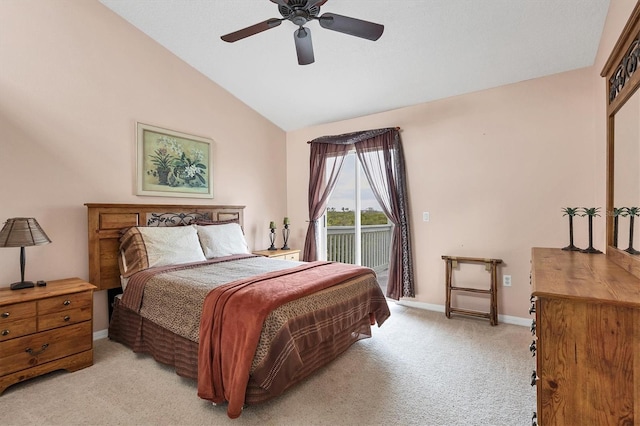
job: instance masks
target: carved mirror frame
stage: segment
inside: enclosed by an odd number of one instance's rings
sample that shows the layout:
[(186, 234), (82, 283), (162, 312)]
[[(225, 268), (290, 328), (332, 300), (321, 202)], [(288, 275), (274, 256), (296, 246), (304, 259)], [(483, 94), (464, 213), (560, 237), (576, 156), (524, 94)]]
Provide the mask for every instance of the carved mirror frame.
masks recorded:
[(614, 263), (640, 278), (640, 256), (630, 254), (614, 246), (614, 218), (613, 214), (614, 202), (614, 173), (615, 167), (614, 160), (615, 138), (614, 123), (615, 115), (636, 91), (640, 85), (640, 37), (640, 2), (638, 2), (634, 9), (600, 75), (606, 78), (607, 126), (607, 156), (606, 173), (607, 177), (606, 188), (606, 208), (607, 258)]

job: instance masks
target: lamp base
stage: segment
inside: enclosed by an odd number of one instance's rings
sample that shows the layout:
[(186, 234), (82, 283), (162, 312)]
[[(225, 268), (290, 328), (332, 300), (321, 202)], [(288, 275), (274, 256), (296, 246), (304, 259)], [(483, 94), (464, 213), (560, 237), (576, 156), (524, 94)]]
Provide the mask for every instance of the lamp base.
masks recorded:
[(28, 288), (32, 288), (35, 286), (33, 282), (29, 281), (24, 281), (22, 282), (16, 282), (11, 284), (10, 287), (11, 290), (16, 290)]

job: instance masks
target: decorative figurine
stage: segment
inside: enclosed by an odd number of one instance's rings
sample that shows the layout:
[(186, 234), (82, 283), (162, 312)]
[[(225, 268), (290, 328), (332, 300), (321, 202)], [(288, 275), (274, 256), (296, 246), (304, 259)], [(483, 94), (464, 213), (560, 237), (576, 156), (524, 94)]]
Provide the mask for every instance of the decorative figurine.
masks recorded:
[(597, 254), (602, 252), (598, 250), (593, 247), (593, 228), (592, 230), (593, 222), (593, 216), (599, 216), (599, 207), (589, 208), (583, 207), (582, 210), (583, 214), (580, 216), (588, 216), (589, 236), (589, 246), (585, 249), (580, 251), (583, 253)]
[(629, 233), (629, 247), (623, 251), (625, 251), (633, 255), (637, 255), (640, 254), (640, 251), (633, 249), (634, 229), (634, 220), (635, 216), (640, 216), (640, 207), (628, 207), (626, 209), (628, 214), (630, 218)]
[(617, 248), (618, 246), (618, 235), (619, 221), (619, 217), (626, 217), (628, 214), (626, 207), (616, 208), (614, 206), (612, 214), (614, 218), (613, 227), (613, 246)]
[(284, 227), (282, 231), (283, 235), (284, 244), (282, 248), (282, 250), (289, 250), (288, 244), (289, 232), (290, 234), (289, 226), (290, 222), (288, 217), (284, 217), (283, 223)]
[(269, 226), (270, 230), (270, 235), (269, 233), (270, 239), (271, 246), (267, 249), (272, 251), (277, 250), (277, 249), (274, 244), (275, 242), (275, 231), (276, 227), (275, 222), (271, 221)]
[(568, 246), (562, 248), (562, 250), (571, 251), (580, 251), (581, 249), (577, 247), (573, 244), (573, 217), (578, 214), (578, 207), (567, 207), (562, 209), (564, 213), (563, 216), (569, 216), (569, 237), (570, 241)]

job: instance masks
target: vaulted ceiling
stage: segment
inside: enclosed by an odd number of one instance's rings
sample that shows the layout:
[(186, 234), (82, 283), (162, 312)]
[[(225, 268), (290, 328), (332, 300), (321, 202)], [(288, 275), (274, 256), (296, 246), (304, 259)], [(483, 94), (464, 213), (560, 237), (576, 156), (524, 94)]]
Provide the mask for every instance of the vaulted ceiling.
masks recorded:
[(322, 6), (319, 15), (329, 12), (383, 24), (385, 33), (375, 42), (322, 28), (316, 20), (306, 23), (312, 34), (316, 63), (298, 66), (293, 34), (298, 27), (288, 20), (274, 28), (233, 43), (223, 42), (220, 36), (271, 18), (281, 18), (276, 4), (268, 0), (100, 0), (103, 4), (285, 131), (376, 113), (517, 82), (593, 65), (610, 0), (329, 0)]

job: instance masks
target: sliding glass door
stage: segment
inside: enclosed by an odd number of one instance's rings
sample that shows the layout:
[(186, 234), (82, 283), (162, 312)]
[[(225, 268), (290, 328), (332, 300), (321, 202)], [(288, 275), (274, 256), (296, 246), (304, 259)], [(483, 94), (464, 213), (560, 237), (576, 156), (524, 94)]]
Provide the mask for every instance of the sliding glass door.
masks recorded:
[(327, 260), (366, 266), (370, 267), (377, 272), (382, 286), (386, 285), (386, 272), (388, 268), (392, 225), (387, 218), (375, 197), (363, 172), (355, 151), (349, 153), (345, 159), (335, 187), (328, 201), (323, 223), (320, 253)]

